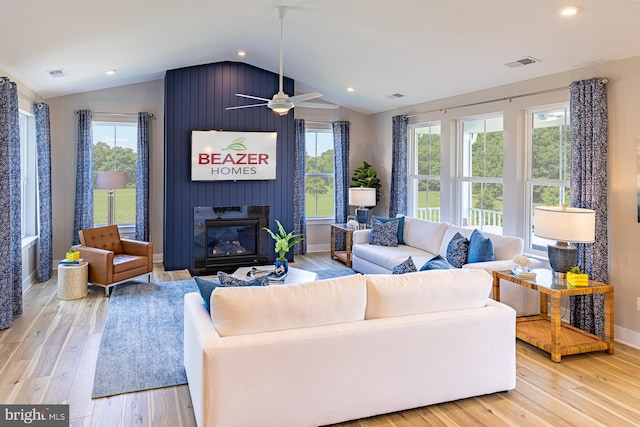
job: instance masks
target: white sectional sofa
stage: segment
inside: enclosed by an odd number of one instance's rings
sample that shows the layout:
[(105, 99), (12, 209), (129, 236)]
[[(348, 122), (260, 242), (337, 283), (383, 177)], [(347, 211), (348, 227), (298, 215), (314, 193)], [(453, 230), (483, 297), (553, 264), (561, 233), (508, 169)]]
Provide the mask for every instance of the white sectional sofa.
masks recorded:
[[(410, 217), (404, 217), (403, 240), (404, 244), (393, 247), (370, 245), (371, 230), (356, 230), (353, 234), (352, 257), (352, 267), (355, 271), (365, 274), (388, 274), (392, 272), (393, 268), (406, 260), (410, 255), (418, 269), (435, 256), (439, 255), (446, 259), (447, 246), (454, 235), (459, 233), (468, 239), (474, 230), (442, 222), (432, 222)], [(464, 265), (462, 269), (482, 269), (488, 272), (510, 269), (514, 265), (513, 257), (523, 253), (524, 244), (523, 239), (513, 236), (504, 236), (486, 232), (485, 236), (491, 239), (494, 249), (494, 261), (470, 263)], [(501, 285), (501, 301), (516, 309), (518, 316), (539, 314), (539, 296), (536, 292), (505, 281)], [(539, 261), (533, 260), (535, 267), (540, 265)]]
[(492, 279), (485, 271), (460, 269), (418, 272), (402, 275), (355, 275), (297, 285), (274, 285), (266, 287), (216, 288), (210, 298), (211, 314), (207, 311), (199, 292), (185, 295), (184, 344), (184, 362), (197, 424), (202, 427), (267, 426), (318, 426), (480, 395), (510, 390), (515, 387), (515, 310), (489, 298)]

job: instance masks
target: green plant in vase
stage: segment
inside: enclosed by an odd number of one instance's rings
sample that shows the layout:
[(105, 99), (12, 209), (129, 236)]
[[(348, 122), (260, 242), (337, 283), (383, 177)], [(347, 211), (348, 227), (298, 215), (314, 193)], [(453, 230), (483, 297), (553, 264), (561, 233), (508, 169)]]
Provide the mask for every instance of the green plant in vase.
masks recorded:
[(297, 243), (301, 242), (303, 239), (300, 235), (294, 234), (294, 231), (286, 232), (281, 223), (277, 220), (275, 221), (278, 227), (278, 232), (276, 233), (265, 227), (263, 229), (268, 232), (275, 242), (275, 251), (278, 255), (276, 262), (276, 272), (279, 276), (288, 272), (288, 263), (286, 255), (291, 248)]
[(380, 192), (381, 184), (380, 180), (377, 176), (377, 173), (370, 164), (363, 160), (363, 164), (354, 170), (353, 175), (351, 179), (351, 187), (376, 188), (376, 204), (380, 199)]

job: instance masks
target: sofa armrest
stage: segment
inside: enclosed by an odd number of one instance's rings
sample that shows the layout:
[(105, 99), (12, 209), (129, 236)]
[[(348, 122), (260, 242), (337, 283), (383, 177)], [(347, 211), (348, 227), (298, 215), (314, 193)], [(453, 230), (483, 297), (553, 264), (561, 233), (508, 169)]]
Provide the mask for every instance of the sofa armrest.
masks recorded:
[(352, 243), (355, 244), (362, 244), (369, 243), (370, 241), (371, 231), (370, 229), (367, 229), (363, 230), (355, 230), (353, 233)]
[(79, 251), (82, 258), (89, 263), (89, 281), (105, 285), (113, 282), (112, 271), (114, 252), (107, 250), (81, 245), (76, 245), (72, 247)]
[(511, 260), (497, 260), (495, 261), (479, 262), (467, 264), (463, 264), (463, 268), (472, 269), (482, 269), (490, 273), (493, 271), (498, 271), (509, 270), (516, 264)]

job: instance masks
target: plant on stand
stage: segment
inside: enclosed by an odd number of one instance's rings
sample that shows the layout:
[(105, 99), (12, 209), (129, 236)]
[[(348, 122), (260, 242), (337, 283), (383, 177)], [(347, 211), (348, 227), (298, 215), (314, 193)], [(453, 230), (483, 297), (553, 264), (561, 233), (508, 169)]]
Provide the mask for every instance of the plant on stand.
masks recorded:
[(277, 234), (268, 228), (264, 227), (263, 229), (266, 230), (275, 241), (275, 251), (278, 255), (275, 265), (276, 269), (275, 271), (280, 277), (288, 272), (288, 263), (286, 255), (291, 248), (297, 243), (301, 242), (303, 238), (292, 231), (287, 233), (281, 223), (276, 219), (275, 221), (278, 227), (278, 232)]
[(380, 192), (381, 184), (380, 180), (377, 176), (377, 173), (370, 164), (363, 160), (363, 164), (354, 170), (353, 175), (351, 179), (351, 187), (376, 188), (376, 204), (380, 199)]

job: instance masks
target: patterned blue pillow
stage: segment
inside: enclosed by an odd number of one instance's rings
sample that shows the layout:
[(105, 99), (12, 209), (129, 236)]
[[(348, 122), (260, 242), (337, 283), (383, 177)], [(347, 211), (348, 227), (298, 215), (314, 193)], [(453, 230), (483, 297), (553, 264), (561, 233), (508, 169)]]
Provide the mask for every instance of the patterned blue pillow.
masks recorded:
[(404, 244), (403, 240), (404, 222), (404, 216), (393, 218), (389, 218), (379, 217), (375, 215), (371, 217), (373, 222), (373, 219), (377, 220), (381, 222), (398, 221), (398, 225), (397, 236), (398, 244)]
[(469, 245), (469, 240), (467, 239), (458, 232), (452, 237), (449, 243), (447, 248), (446, 257), (447, 260), (453, 267), (460, 268), (467, 262), (467, 258)]
[(443, 269), (450, 269), (450, 265), (441, 255), (437, 255), (425, 263), (420, 269), (420, 271), (430, 270)]
[(469, 239), (469, 246), (467, 259), (467, 263), (494, 261), (494, 247), (492, 241), (479, 230), (474, 230)]
[(371, 244), (384, 246), (397, 247), (398, 243), (397, 235), (398, 229), (398, 221), (382, 222), (376, 219), (372, 219), (371, 240)]
[[(205, 279), (197, 276), (193, 277), (198, 287), (206, 309), (210, 312), (210, 300), (212, 292), (218, 287), (243, 286), (268, 286), (269, 282), (266, 276), (247, 282), (230, 276), (223, 272), (218, 272), (218, 278), (213, 278)], [(241, 282), (243, 284), (232, 284)], [(222, 278), (224, 278), (224, 283), (222, 283)]]
[(217, 274), (221, 285), (226, 286), (269, 286), (269, 280), (268, 276), (264, 276), (260, 277), (247, 281), (239, 279), (221, 271), (220, 270)]
[(418, 271), (413, 261), (411, 255), (407, 260), (400, 264), (394, 267), (392, 271), (392, 274), (402, 274), (414, 272)]

